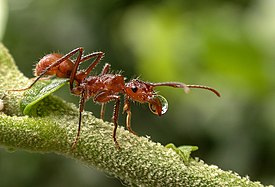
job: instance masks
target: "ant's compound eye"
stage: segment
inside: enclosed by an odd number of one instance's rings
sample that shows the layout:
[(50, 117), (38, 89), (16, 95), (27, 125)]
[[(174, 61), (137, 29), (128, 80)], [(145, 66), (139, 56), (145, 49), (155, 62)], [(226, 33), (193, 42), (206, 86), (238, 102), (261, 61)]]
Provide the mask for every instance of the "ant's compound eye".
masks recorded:
[[(154, 95), (154, 99), (159, 101), (161, 105), (161, 115), (165, 114), (168, 109), (168, 102), (164, 97), (160, 95), (156, 95), (155, 97)], [(158, 115), (157, 107), (159, 107), (155, 104), (153, 104), (149, 103), (149, 108), (151, 111), (153, 113), (157, 115)]]
[(136, 93), (138, 89), (138, 88), (134, 86), (130, 89), (135, 93)]

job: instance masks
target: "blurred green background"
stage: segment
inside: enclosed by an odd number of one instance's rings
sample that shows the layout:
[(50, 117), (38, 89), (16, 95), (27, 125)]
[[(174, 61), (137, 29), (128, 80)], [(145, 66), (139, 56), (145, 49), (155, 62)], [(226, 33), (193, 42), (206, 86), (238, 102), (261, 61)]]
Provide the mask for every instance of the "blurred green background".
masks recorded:
[[(159, 141), (164, 145), (171, 142), (178, 146), (183, 145), (196, 145), (200, 149), (192, 155), (197, 156), (209, 164), (215, 164), (225, 170), (232, 170), (243, 176), (249, 175), (252, 180), (258, 180), (266, 184), (275, 184), (275, 77), (274, 73), (275, 63), (275, 1), (271, 0), (194, 1), (190, 0), (172, 0), (133, 1), (111, 0), (100, 1), (90, 0), (49, 0), (45, 1), (39, 0), (0, 0), (0, 37), (15, 59), (19, 67), (27, 77), (32, 77), (32, 66), (45, 54), (53, 52), (66, 53), (75, 48), (81, 46), (85, 48), (87, 53), (100, 50), (105, 52), (106, 56), (95, 72), (99, 72), (105, 62), (111, 63), (114, 71), (123, 70), (123, 75), (130, 79), (139, 76), (144, 80), (155, 82), (162, 81), (180, 81), (190, 84), (200, 84), (212, 86), (221, 91), (222, 97), (218, 98), (211, 93), (203, 90), (194, 90), (189, 94), (184, 94), (182, 90), (170, 88), (160, 88), (161, 94), (165, 96), (169, 102), (169, 111), (160, 118), (150, 112), (147, 105), (132, 105), (132, 127), (140, 135), (149, 135), (153, 141)], [(0, 148), (0, 186), (104, 186), (124, 186), (119, 180), (69, 159), (53, 154), (44, 155), (19, 151), (10, 153)], [(78, 98), (70, 95), (68, 86), (56, 93), (66, 100), (78, 104)], [(99, 106), (90, 101), (86, 106), (86, 110), (92, 111), (99, 117)], [(110, 121), (113, 104), (109, 104), (106, 120)], [(120, 115), (120, 125), (125, 124), (125, 115)], [(5, 10), (8, 16), (7, 21), (4, 16)]]

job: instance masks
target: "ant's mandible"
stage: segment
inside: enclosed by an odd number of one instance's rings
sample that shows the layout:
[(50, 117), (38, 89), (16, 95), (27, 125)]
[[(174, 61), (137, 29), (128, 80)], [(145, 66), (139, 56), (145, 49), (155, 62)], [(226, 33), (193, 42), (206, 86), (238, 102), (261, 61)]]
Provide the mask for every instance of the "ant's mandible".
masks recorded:
[[(125, 78), (120, 74), (114, 74), (108, 73), (110, 68), (110, 64), (106, 63), (101, 73), (95, 76), (89, 76), (90, 73), (104, 56), (104, 52), (96, 52), (83, 56), (84, 49), (79, 47), (64, 55), (54, 53), (46, 55), (38, 62), (34, 71), (35, 79), (31, 85), (26, 88), (15, 90), (14, 91), (26, 90), (30, 88), (41, 78), (46, 75), (49, 76), (54, 76), (62, 78), (69, 78), (70, 90), (72, 94), (80, 96), (79, 109), (79, 116), (78, 131), (72, 146), (73, 149), (76, 145), (80, 136), (82, 113), (84, 109), (85, 102), (93, 97), (93, 101), (101, 104), (101, 110), (100, 117), (103, 119), (105, 111), (105, 104), (111, 101), (115, 101), (113, 115), (113, 121), (114, 125), (113, 134), (113, 141), (119, 149), (119, 145), (116, 138), (116, 134), (121, 96), (124, 95), (124, 103), (123, 112), (127, 112), (126, 123), (126, 127), (131, 133), (136, 134), (131, 128), (131, 117), (130, 102), (131, 100), (142, 103), (148, 103), (151, 111), (155, 114), (159, 116), (163, 115), (168, 110), (168, 104), (165, 98), (155, 92), (154, 88), (160, 86), (168, 86), (176, 88), (182, 88), (186, 92), (188, 92), (190, 88), (199, 88), (209, 90), (216, 94), (217, 96), (221, 96), (218, 91), (210, 87), (199, 85), (188, 85), (178, 82), (165, 82), (155, 83), (147, 82), (137, 79), (133, 79), (126, 83), (124, 82)], [(78, 70), (79, 65), (83, 62), (95, 57), (95, 59), (88, 67), (86, 70)], [(78, 53), (76, 60), (74, 61), (70, 59), (73, 56)]]

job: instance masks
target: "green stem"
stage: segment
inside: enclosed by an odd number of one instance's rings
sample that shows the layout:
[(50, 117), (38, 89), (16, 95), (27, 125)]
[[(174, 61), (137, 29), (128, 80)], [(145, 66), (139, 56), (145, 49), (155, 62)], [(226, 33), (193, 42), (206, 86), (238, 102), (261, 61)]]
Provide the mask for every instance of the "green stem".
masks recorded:
[(36, 117), (24, 116), (20, 108), (20, 102), (24, 96), (24, 92), (8, 92), (5, 90), (24, 87), (31, 82), (19, 72), (12, 58), (5, 47), (0, 44), (0, 98), (4, 97), (4, 109), (0, 114), (0, 145), (7, 148), (28, 150), (28, 151), (45, 153), (52, 152), (80, 161), (88, 166), (95, 167), (124, 181), (124, 183), (135, 186), (264, 186), (257, 182), (252, 182), (246, 177), (241, 177), (237, 174), (230, 171), (223, 171), (216, 166), (209, 166), (202, 161), (197, 159), (191, 159), (188, 163), (183, 161), (180, 155), (171, 149), (166, 148), (160, 144), (152, 142), (148, 138), (135, 136), (122, 128), (118, 128), (117, 135), (121, 148), (119, 151), (113, 143), (112, 134), (113, 127), (111, 123), (105, 122), (96, 118), (89, 112), (84, 112), (82, 128), (79, 142), (74, 150), (70, 148), (76, 134), (78, 121), (78, 108), (54, 96), (47, 97), (38, 103), (36, 107)]

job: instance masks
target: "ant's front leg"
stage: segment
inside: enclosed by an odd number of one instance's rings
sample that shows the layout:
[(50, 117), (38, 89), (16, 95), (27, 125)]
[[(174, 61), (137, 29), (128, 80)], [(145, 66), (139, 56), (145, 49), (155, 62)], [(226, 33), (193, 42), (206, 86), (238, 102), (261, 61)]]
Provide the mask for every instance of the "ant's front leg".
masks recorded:
[(123, 110), (123, 112), (126, 112), (127, 113), (126, 122), (126, 126), (129, 131), (135, 135), (137, 135), (137, 133), (132, 130), (131, 125), (131, 117), (130, 102), (129, 100), (126, 96), (125, 98)]
[(102, 91), (95, 95), (95, 96), (93, 100), (95, 101), (93, 102), (106, 103), (113, 100), (115, 101), (114, 109), (113, 114), (113, 121), (114, 125), (113, 134), (113, 140), (117, 148), (120, 148), (119, 143), (117, 141), (116, 136), (116, 132), (118, 125), (118, 118), (120, 102), (120, 96), (118, 95), (113, 95), (106, 91)]

